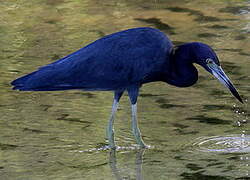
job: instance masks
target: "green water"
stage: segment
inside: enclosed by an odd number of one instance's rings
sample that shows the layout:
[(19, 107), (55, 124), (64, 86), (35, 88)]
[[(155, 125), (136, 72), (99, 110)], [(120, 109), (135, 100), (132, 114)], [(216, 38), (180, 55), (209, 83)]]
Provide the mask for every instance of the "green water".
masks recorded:
[(88, 92), (76, 91), (54, 92), (24, 92), (12, 91), (9, 82), (18, 77), (34, 70), (40, 66), (47, 64), (72, 52), (105, 35), (121, 30), (135, 27), (148, 26), (157, 28), (168, 34), (175, 44), (192, 41), (202, 41), (212, 46), (220, 57), (222, 66), (237, 88), (245, 101), (248, 99), (250, 88), (249, 82), (250, 54), (249, 48), (250, 16), (250, 2), (241, 0), (185, 0), (104, 0), (0, 0), (0, 179), (9, 180), (38, 180), (91, 179), (95, 180), (110, 179), (142, 179), (149, 180), (162, 179), (205, 180), (250, 179), (250, 172), (249, 107), (247, 102), (243, 105), (239, 104), (219, 82), (199, 67), (199, 80), (197, 84), (188, 88), (178, 88), (162, 83), (151, 83), (142, 87), (138, 103), (138, 116), (144, 141), (152, 147), (144, 151), (134, 148), (135, 143), (130, 128), (130, 106), (127, 95), (122, 97), (115, 123), (115, 136), (117, 144), (120, 148), (115, 153), (103, 149), (105, 142), (105, 129), (111, 108), (113, 94), (109, 92)]

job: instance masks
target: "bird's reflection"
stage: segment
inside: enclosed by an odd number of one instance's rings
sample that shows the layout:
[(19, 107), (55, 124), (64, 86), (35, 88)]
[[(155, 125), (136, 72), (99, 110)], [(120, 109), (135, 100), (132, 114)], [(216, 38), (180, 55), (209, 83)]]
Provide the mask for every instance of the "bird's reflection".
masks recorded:
[[(111, 150), (109, 154), (109, 163), (112, 173), (115, 178), (115, 179), (119, 180), (123, 180), (124, 179), (122, 175), (121, 174), (121, 170), (117, 167), (116, 150)], [(143, 157), (145, 150), (146, 149), (141, 149), (136, 152), (135, 163), (135, 168), (136, 180), (143, 180), (142, 167), (143, 161)]]

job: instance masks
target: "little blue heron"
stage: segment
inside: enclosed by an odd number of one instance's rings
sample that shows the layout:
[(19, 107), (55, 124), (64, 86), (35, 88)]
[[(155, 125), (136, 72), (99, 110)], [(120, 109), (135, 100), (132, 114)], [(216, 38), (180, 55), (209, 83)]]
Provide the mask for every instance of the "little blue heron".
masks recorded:
[(156, 29), (147, 27), (135, 28), (122, 31), (106, 36), (61, 59), (42, 67), (31, 73), (15, 80), (11, 83), (14, 90), (29, 91), (51, 91), (76, 89), (94, 91), (114, 91), (114, 97), (111, 114), (107, 128), (107, 137), (110, 148), (115, 148), (113, 125), (115, 114), (117, 110), (119, 101), (124, 91), (127, 91), (131, 102), (132, 114), (132, 131), (138, 145), (143, 148), (146, 146), (141, 136), (137, 121), (137, 98), (139, 93), (139, 89), (143, 84), (151, 82), (160, 81), (179, 87), (189, 87), (196, 83), (198, 79), (198, 72), (193, 63), (198, 64), (210, 73), (214, 75), (221, 83), (225, 85), (238, 100), (243, 103), (242, 99), (233, 85), (222, 69), (217, 56), (210, 46), (200, 42), (185, 43), (175, 47), (166, 35), (162, 32)]

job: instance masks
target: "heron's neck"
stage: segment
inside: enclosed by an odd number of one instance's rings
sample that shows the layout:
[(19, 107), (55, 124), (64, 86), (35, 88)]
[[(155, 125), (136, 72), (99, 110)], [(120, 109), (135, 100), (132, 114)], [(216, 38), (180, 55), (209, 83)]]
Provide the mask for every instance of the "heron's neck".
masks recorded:
[(170, 77), (168, 81), (170, 84), (180, 87), (187, 87), (193, 85), (198, 79), (198, 74), (197, 70), (193, 64), (194, 60), (195, 57), (193, 57), (192, 52), (192, 47), (191, 43), (187, 43), (182, 45), (177, 47), (177, 48), (172, 50), (170, 58), (170, 65), (171, 69), (170, 73)]

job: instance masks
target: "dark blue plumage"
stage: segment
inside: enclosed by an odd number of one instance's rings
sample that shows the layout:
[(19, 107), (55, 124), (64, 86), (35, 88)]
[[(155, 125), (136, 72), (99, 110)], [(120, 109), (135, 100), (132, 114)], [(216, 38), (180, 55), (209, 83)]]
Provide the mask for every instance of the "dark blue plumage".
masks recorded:
[(27, 75), (12, 82), (16, 89), (27, 91), (36, 91), (59, 90), (74, 89), (97, 90), (110, 90), (125, 89), (131, 85), (158, 80), (163, 80), (161, 74), (161, 73), (165, 71), (166, 63), (169, 57), (168, 56), (173, 45), (169, 39), (161, 32), (155, 29), (147, 28), (137, 28), (124, 31), (109, 35), (92, 43), (89, 45), (53, 63), (43, 67), (38, 70), (31, 75)]
[(199, 64), (221, 81), (227, 87), (238, 100), (243, 102), (233, 85), (225, 74), (220, 66), (218, 58), (213, 50), (207, 44), (196, 42), (188, 43), (175, 47), (165, 34), (156, 29), (150, 28), (135, 28), (119, 32), (106, 36), (71, 54), (53, 63), (40, 68), (36, 71), (15, 80), (11, 84), (15, 87), (12, 89), (17, 89), (23, 91), (47, 91), (75, 89), (88, 90), (110, 90), (115, 92), (114, 101), (110, 120), (107, 131), (110, 147), (114, 148), (113, 131), (113, 125), (114, 115), (117, 109), (119, 100), (125, 90), (128, 92), (132, 105), (132, 128), (137, 142), (141, 147), (145, 147), (144, 141), (142, 141), (136, 118), (136, 105), (139, 89), (142, 84), (157, 81), (163, 81), (175, 86), (182, 87), (187, 87), (193, 85), (198, 79), (198, 73), (193, 63)]

